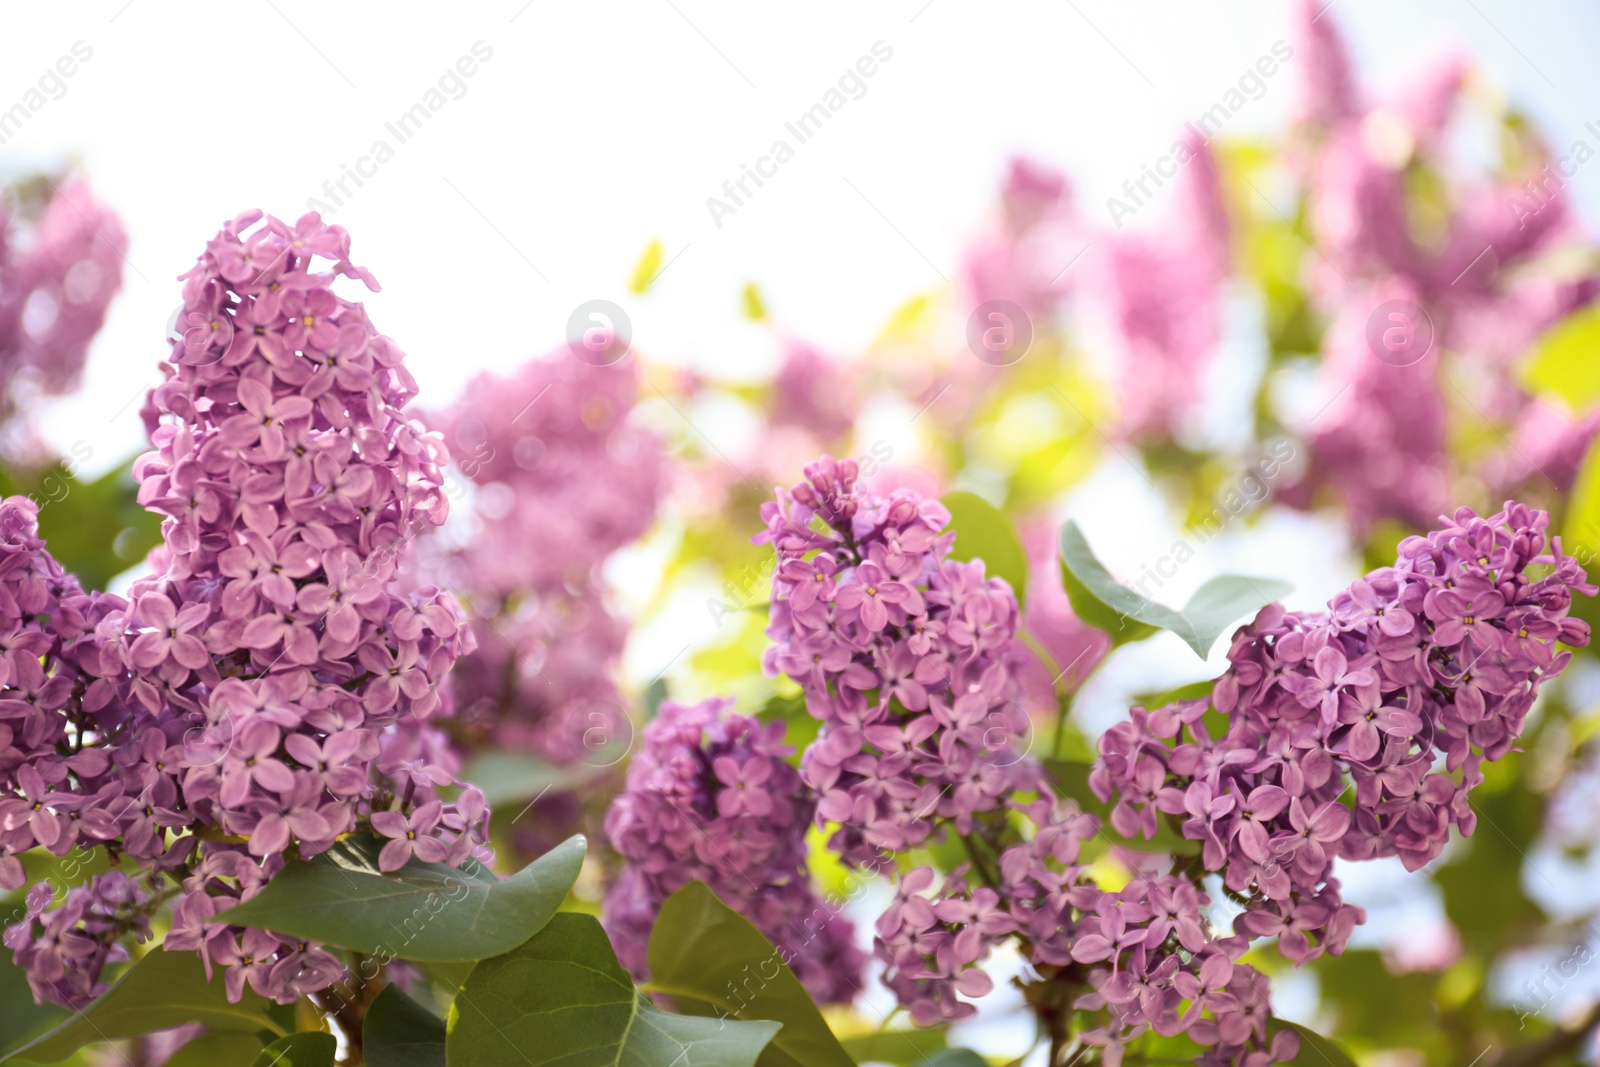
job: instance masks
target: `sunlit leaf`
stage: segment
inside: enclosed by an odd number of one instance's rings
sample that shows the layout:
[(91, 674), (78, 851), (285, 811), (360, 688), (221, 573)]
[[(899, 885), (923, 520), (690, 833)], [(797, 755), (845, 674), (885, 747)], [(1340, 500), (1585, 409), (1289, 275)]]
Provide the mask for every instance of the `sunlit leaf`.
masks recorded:
[(1116, 645), (1148, 635), (1153, 627), (1175, 632), (1199, 657), (1206, 658), (1218, 637), (1234, 623), (1288, 594), (1292, 587), (1281, 580), (1224, 574), (1207, 580), (1192, 596), (1181, 611), (1166, 607), (1117, 582), (1094, 555), (1075, 521), (1067, 521), (1060, 530), (1059, 543), (1065, 585), (1076, 614), (1081, 620), (1106, 632)]
[(662, 905), (648, 943), (651, 980), (646, 989), (671, 996), (681, 1012), (720, 1018), (766, 1019), (782, 1023), (782, 1028), (758, 1060), (760, 1067), (854, 1067), (803, 986), (785, 964), (782, 954), (748, 920), (721, 902), (706, 884), (697, 881), (680, 888)]
[(963, 561), (982, 558), (988, 576), (1004, 578), (1012, 588), (1020, 604), (1025, 602), (1028, 568), (1026, 553), (1011, 521), (1003, 512), (976, 494), (965, 491), (952, 491), (940, 499), (952, 516), (950, 527), (957, 533), (950, 558)]
[(658, 239), (652, 239), (636, 265), (628, 285), (630, 291), (635, 294), (642, 295), (648, 290), (660, 272), (665, 256), (663, 243)]
[(662, 1011), (637, 989), (618, 961), (598, 921), (590, 916), (562, 912), (537, 935), (515, 950), (479, 963), (455, 997), (447, 1024), (447, 1056), (450, 1067), (602, 1067), (754, 1067), (762, 1052), (780, 1028), (778, 1022), (681, 1016)]
[(585, 850), (584, 837), (574, 836), (504, 881), (480, 867), (471, 872), (413, 860), (398, 871), (383, 874), (376, 865), (379, 842), (370, 838), (348, 838), (312, 861), (291, 861), (254, 898), (227, 911), (228, 922), (399, 958), (428, 961), (478, 960), (502, 953), (526, 940), (554, 915), (577, 877)]

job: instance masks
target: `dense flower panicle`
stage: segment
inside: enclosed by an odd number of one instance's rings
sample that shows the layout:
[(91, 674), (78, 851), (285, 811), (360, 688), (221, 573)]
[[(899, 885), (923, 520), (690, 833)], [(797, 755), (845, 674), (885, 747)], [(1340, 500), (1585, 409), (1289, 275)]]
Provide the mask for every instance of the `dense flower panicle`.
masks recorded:
[(646, 944), (657, 913), (668, 896), (691, 881), (703, 881), (727, 904), (742, 913), (771, 940), (812, 995), (821, 1002), (849, 1002), (858, 991), (864, 956), (852, 943), (853, 928), (840, 912), (815, 895), (807, 874), (805, 837), (815, 802), (785, 757), (793, 751), (782, 743), (783, 725), (728, 712), (732, 699), (714, 699), (691, 705), (665, 701), (643, 732), (643, 745), (630, 762), (625, 790), (614, 800), (604, 825), (610, 841), (627, 862), (605, 901), (604, 920), (620, 959), (638, 977), (647, 975)]
[(120, 288), (127, 238), (117, 214), (98, 202), (84, 179), (74, 178), (56, 187), (24, 234), (9, 234), (13, 221), (6, 207), (0, 202), (0, 389), (7, 417), (16, 401), (10, 382), (19, 374), (26, 375), (34, 386), (45, 393), (61, 393), (74, 388), (82, 372), (89, 343), (102, 327), (110, 302)]
[[(1153, 836), (1160, 819), (1181, 822), (1185, 837), (1200, 843), (1204, 869), (1222, 873), (1225, 887), (1248, 904), (1234, 925), (1239, 935), (1276, 938), (1282, 953), (1300, 963), (1341, 949), (1365, 913), (1340, 901), (1332, 861), (1397, 856), (1413, 871), (1440, 854), (1452, 826), (1469, 836), (1477, 823), (1468, 795), (1483, 780), (1482, 765), (1511, 751), (1542, 683), (1562, 670), (1572, 655), (1556, 646), (1587, 644), (1589, 626), (1568, 614), (1573, 593), (1595, 594), (1581, 567), (1554, 542), (1546, 552), (1547, 515), (1510, 502), (1502, 511), (1484, 518), (1464, 507), (1431, 534), (1402, 541), (1396, 565), (1372, 572), (1330, 601), (1326, 613), (1298, 613), (1270, 605), (1236, 635), (1213, 697), (1135, 713), (1103, 736), (1091, 784), (1103, 799), (1118, 798), (1111, 818), (1120, 834)], [(1227, 716), (1227, 732), (1213, 738), (1202, 718), (1210, 705)], [(1529, 567), (1550, 568), (1535, 580)]]
[[(316, 946), (226, 926), (225, 908), (254, 894), (290, 857), (313, 857), (345, 833), (367, 829), (387, 840), (380, 866), (391, 870), (411, 859), (460, 863), (483, 842), (487, 815), (481, 794), (469, 786), (447, 804), (438, 790), (456, 783), (434, 718), (449, 713), (439, 683), (473, 640), (452, 597), (428, 586), (403, 593), (397, 574), (416, 536), (446, 517), (440, 464), (449, 458), (440, 441), (400, 414), (416, 390), (397, 347), (371, 327), (362, 306), (335, 295), (331, 283), (341, 274), (377, 284), (349, 261), (346, 232), (309, 214), (293, 226), (251, 211), (227, 224), (185, 278), (182, 334), (144, 411), (154, 448), (135, 464), (141, 503), (163, 515), (163, 545), (150, 554), (155, 573), (134, 583), (128, 599), (83, 596), (69, 579), (47, 624), (62, 631), (58, 663), (48, 641), (24, 638), (25, 657), (12, 665), (17, 709), (48, 708), (45, 725), (20, 735), (29, 746), (50, 742), (49, 730), (74, 738), (67, 757), (41, 752), (17, 769), (3, 825), (60, 851), (77, 840), (108, 841), (152, 874), (164, 871), (184, 885), (164, 948), (198, 950), (207, 963), (226, 967), (228, 994), (237, 999), (243, 984), (284, 1002), (325, 985), (338, 960)], [(19, 568), (13, 595), (31, 619), (47, 585)], [(100, 960), (84, 957), (89, 973), (64, 988), (92, 988)], [(23, 546), (39, 546), (25, 522)], [(7, 856), (28, 842), (6, 840)]]
[(628, 625), (611, 610), (600, 566), (613, 552), (642, 535), (652, 521), (665, 478), (665, 456), (660, 440), (631, 421), (639, 378), (636, 360), (602, 367), (584, 363), (564, 348), (525, 364), (510, 376), (481, 375), (471, 380), (458, 404), (431, 419), (457, 454), (457, 466), (477, 485), (477, 532), (469, 543), (441, 564), (451, 586), (464, 592), (471, 604), (479, 648), (462, 662), (453, 682), (463, 725), (474, 738), (568, 763), (582, 757), (592, 709), (609, 721), (622, 705), (615, 679)]
[(1019, 622), (1017, 599), (1003, 580), (986, 578), (982, 563), (948, 559), (954, 535), (946, 532), (950, 513), (937, 501), (903, 489), (881, 498), (861, 491), (856, 463), (826, 457), (806, 468), (806, 480), (761, 507), (768, 529), (756, 539), (773, 543), (777, 554), (766, 670), (787, 675), (804, 689), (808, 711), (823, 724), (802, 758), (802, 775), (818, 794), (818, 824), (839, 823), (829, 843), (849, 864), (871, 867), (885, 850), (901, 851), (924, 843), (942, 818), (966, 834), (981, 815), (1000, 810), (1011, 792), (1033, 786), (1037, 766), (1023, 758), (1032, 733), (1008, 661)]

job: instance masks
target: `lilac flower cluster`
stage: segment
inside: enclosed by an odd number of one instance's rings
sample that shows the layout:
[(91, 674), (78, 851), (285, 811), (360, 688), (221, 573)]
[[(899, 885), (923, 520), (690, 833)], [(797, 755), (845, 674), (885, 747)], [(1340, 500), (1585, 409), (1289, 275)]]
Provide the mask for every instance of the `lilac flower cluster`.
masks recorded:
[(1169, 223), (1160, 231), (1118, 231), (1102, 244), (1103, 269), (1093, 272), (1086, 288), (1087, 310), (1103, 321), (1118, 361), (1121, 432), (1134, 439), (1155, 434), (1170, 437), (1202, 392), (1203, 376), (1220, 340), (1222, 288), (1229, 270), (1229, 223), (1224, 211), (1220, 176), (1207, 142), (1191, 131), (1177, 144), (1175, 157), (1181, 169), (1171, 194), (1175, 198)]
[(606, 835), (626, 862), (605, 901), (604, 920), (622, 962), (639, 978), (647, 975), (645, 948), (657, 912), (670, 894), (694, 879), (708, 884), (725, 903), (741, 912), (771, 940), (814, 998), (823, 1003), (849, 1002), (858, 991), (864, 956), (852, 943), (853, 927), (837, 908), (827, 906), (811, 887), (806, 865), (805, 835), (812, 818), (815, 801), (785, 757), (793, 751), (782, 743), (783, 723), (761, 724), (753, 718), (728, 712), (732, 699), (715, 699), (692, 705), (665, 702), (643, 732), (644, 745), (630, 763), (625, 790), (614, 800), (605, 820)]
[[(1482, 765), (1511, 751), (1542, 683), (1562, 670), (1572, 654), (1555, 646), (1587, 644), (1589, 626), (1568, 614), (1573, 593), (1595, 594), (1582, 569), (1554, 540), (1546, 553), (1547, 514), (1512, 503), (1485, 518), (1463, 507), (1436, 532), (1402, 541), (1396, 565), (1374, 571), (1331, 600), (1325, 613), (1297, 613), (1271, 604), (1234, 637), (1229, 668), (1211, 697), (1134, 715), (1102, 736), (1091, 784), (1103, 799), (1117, 798), (1111, 821), (1121, 834), (1153, 836), (1162, 818), (1180, 822), (1185, 837), (1201, 844), (1200, 860), (1246, 908), (1234, 928), (1247, 937), (1275, 936), (1282, 953), (1298, 963), (1341, 951), (1364, 912), (1341, 901), (1332, 861), (1397, 856), (1413, 871), (1440, 854), (1452, 826), (1469, 836), (1477, 825), (1469, 794), (1483, 780)], [(1224, 735), (1211, 737), (1203, 717), (1210, 705), (1228, 717)], [(1529, 567), (1551, 568), (1535, 580)]]
[(582, 759), (591, 710), (609, 721), (621, 704), (614, 679), (628, 627), (610, 608), (600, 565), (620, 547), (638, 538), (651, 523), (664, 480), (664, 453), (658, 438), (630, 421), (639, 380), (635, 360), (602, 367), (580, 361), (564, 348), (527, 363), (508, 377), (482, 375), (471, 380), (458, 403), (432, 420), (458, 455), (458, 467), (476, 484), (477, 531), (467, 545), (440, 565), (450, 584), (470, 598), (479, 648), (460, 663), (454, 684), (468, 745), (484, 743), (540, 754), (564, 764)]
[[(134, 583), (128, 599), (83, 595), (44, 552), (27, 520), (7, 525), (24, 533), (0, 574), (20, 620), (0, 715), (27, 749), (7, 787), (3, 865), (33, 842), (61, 854), (79, 840), (97, 841), (182, 886), (164, 948), (195, 951), (226, 968), (229, 994), (237, 999), (243, 984), (283, 1002), (325, 986), (339, 962), (317, 946), (226, 925), (225, 909), (252, 895), (292, 857), (314, 857), (349, 832), (367, 829), (388, 840), (379, 864), (393, 870), (412, 858), (459, 863), (483, 842), (487, 815), (481, 794), (469, 787), (447, 804), (438, 790), (455, 783), (441, 732), (429, 721), (449, 713), (439, 683), (473, 641), (452, 598), (428, 586), (401, 595), (397, 572), (415, 535), (444, 520), (443, 444), (400, 414), (416, 391), (397, 346), (373, 329), (362, 306), (335, 295), (332, 282), (341, 275), (377, 284), (349, 260), (347, 234), (309, 214), (293, 226), (251, 211), (226, 224), (184, 280), (183, 334), (143, 412), (155, 447), (134, 464), (141, 503), (163, 515), (163, 544), (150, 554), (155, 573)], [(35, 993), (92, 989), (104, 956), (83, 955), (84, 975), (63, 980), (35, 974)], [(34, 927), (53, 937), (57, 921), (46, 915)], [(12, 947), (27, 956), (32, 937)]]
[(73, 388), (82, 372), (89, 343), (102, 327), (109, 304), (120, 288), (127, 237), (116, 214), (96, 200), (85, 180), (74, 178), (58, 186), (51, 183), (51, 194), (25, 231), (13, 225), (16, 217), (4, 198), (0, 196), (0, 415), (10, 418), (19, 402), (11, 383), (20, 376), (33, 388), (45, 393), (61, 393)]
[[(982, 563), (951, 560), (950, 514), (940, 503), (903, 488), (880, 498), (863, 490), (855, 463), (826, 457), (804, 468), (806, 479), (761, 509), (768, 529), (755, 540), (773, 542), (777, 555), (766, 667), (801, 684), (809, 713), (822, 722), (818, 736), (802, 755), (801, 776), (818, 794), (816, 822), (835, 825), (829, 845), (854, 867), (875, 871), (889, 868), (894, 854), (925, 845), (942, 824), (969, 835), (983, 823), (1003, 822), (1011, 795), (1037, 787), (1038, 765), (1025, 757), (1031, 729), (1012, 668), (1020, 613), (1014, 594), (1002, 579), (986, 579)], [(876, 953), (888, 966), (885, 981), (920, 1024), (967, 1017), (975, 1010), (956, 995), (981, 996), (992, 984), (978, 965), (1012, 929), (1008, 919), (990, 914), (997, 901), (993, 887), (970, 888), (965, 871), (951, 872), (932, 902), (921, 896), (934, 882), (932, 868), (921, 868), (902, 878), (895, 903), (877, 923)]]
[[(1353, 529), (1363, 534), (1382, 518), (1424, 529), (1449, 500), (1455, 469), (1448, 453), (1450, 407), (1458, 394), (1473, 422), (1488, 418), (1507, 428), (1504, 453), (1475, 458), (1471, 473), (1506, 495), (1552, 483), (1564, 492), (1576, 476), (1576, 464), (1600, 423), (1534, 402), (1514, 372), (1515, 363), (1542, 332), (1600, 294), (1600, 273), (1555, 266), (1582, 241), (1562, 184), (1541, 177), (1539, 165), (1552, 154), (1528, 125), (1507, 126), (1508, 160), (1504, 174), (1461, 174), (1450, 156), (1447, 137), (1467, 67), (1452, 53), (1422, 65), (1413, 82), (1384, 100), (1362, 100), (1338, 28), (1317, 0), (1294, 3), (1303, 86), (1295, 163), (1305, 184), (1306, 210), (1320, 254), (1310, 260), (1312, 305), (1330, 324), (1322, 341), (1324, 394), (1334, 398), (1312, 427), (1306, 477), (1284, 493), (1288, 502), (1307, 508), (1322, 494), (1343, 497)], [(1417, 216), (1408, 199), (1418, 172), (1433, 177), (1446, 210), (1441, 235), (1425, 239), (1410, 222)], [(1445, 389), (1445, 360), (1465, 367)]]
[(951, 516), (939, 502), (902, 489), (881, 498), (861, 491), (856, 462), (825, 457), (805, 468), (805, 480), (761, 507), (767, 529), (755, 540), (773, 543), (777, 557), (765, 668), (769, 674), (784, 673), (803, 687), (808, 712), (823, 724), (802, 758), (802, 776), (818, 794), (818, 823), (839, 823), (829, 844), (853, 866), (872, 867), (884, 851), (901, 851), (926, 843), (937, 820), (948, 820), (965, 835), (984, 814), (1001, 810), (1010, 793), (1033, 786), (1037, 765), (1023, 760), (1031, 729), (1007, 661), (1020, 622), (1016, 597), (1002, 579), (985, 578), (983, 563), (948, 559), (954, 535), (944, 532)]
[(1201, 1065), (1247, 1064), (1256, 1067), (1292, 1059), (1298, 1047), (1294, 1035), (1267, 1035), (1270, 1000), (1266, 978), (1239, 960), (1250, 944), (1248, 936), (1214, 937), (1203, 914), (1210, 898), (1185, 874), (1140, 872), (1118, 892), (1107, 892), (1094, 882), (1081, 855), (1084, 844), (1101, 832), (1098, 820), (1054, 800), (1045, 790), (1037, 801), (1012, 805), (1032, 827), (1031, 836), (1001, 851), (992, 884), (971, 888), (966, 866), (952, 871), (932, 898), (926, 895), (936, 876), (931, 867), (916, 868), (902, 879), (894, 901), (877, 922), (879, 956), (887, 963), (885, 982), (919, 1026), (972, 1017), (976, 1009), (957, 997), (986, 995), (994, 983), (980, 966), (998, 941), (1015, 936), (1025, 957), (1047, 981), (1073, 968), (1076, 982), (1089, 986), (1052, 1010), (1088, 1013), (1099, 1021), (1077, 1036), (1086, 1044), (1101, 1047), (1106, 1064), (1117, 1064), (1127, 1043), (1150, 1031), (1167, 1036), (1183, 1033), (1207, 1049)]

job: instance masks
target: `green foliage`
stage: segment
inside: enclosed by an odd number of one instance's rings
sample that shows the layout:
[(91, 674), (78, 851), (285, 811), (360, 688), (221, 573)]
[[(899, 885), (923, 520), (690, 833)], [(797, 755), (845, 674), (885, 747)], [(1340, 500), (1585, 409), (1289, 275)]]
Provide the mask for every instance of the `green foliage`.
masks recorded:
[(24, 971), (14, 964), (10, 949), (0, 948), (0, 1049), (7, 1049), (14, 1045), (56, 1023), (66, 1014), (65, 1009), (49, 1004), (36, 1004)]
[(1600, 348), (1600, 304), (1591, 304), (1561, 319), (1541, 336), (1519, 368), (1522, 383), (1531, 392), (1560, 398), (1573, 412), (1586, 412), (1600, 402), (1600, 361), (1595, 358)]
[(332, 1035), (321, 1032), (302, 1032), (285, 1036), (260, 1051), (252, 1067), (333, 1067), (338, 1044)]
[(679, 889), (662, 905), (647, 948), (651, 977), (647, 990), (671, 996), (679, 1010), (692, 1015), (773, 1020), (783, 1026), (758, 1060), (759, 1067), (854, 1067), (802, 985), (789, 969), (784, 956), (748, 920), (721, 902), (710, 888), (696, 880)]
[[(1166, 607), (1116, 582), (1093, 554), (1076, 522), (1070, 521), (1062, 526), (1059, 541), (1064, 580), (1076, 615), (1086, 623), (1109, 634), (1116, 645), (1140, 638), (1159, 628), (1176, 633), (1198, 656), (1205, 658), (1218, 637), (1233, 623), (1287, 594), (1293, 588), (1287, 583), (1276, 579), (1231, 575), (1214, 576), (1197, 589), (1180, 612)], [(1143, 623), (1143, 627), (1129, 626), (1127, 620)]]
[(901, 1067), (923, 1067), (933, 1055), (946, 1050), (946, 1034), (942, 1027), (884, 1030), (841, 1039), (841, 1046), (856, 1063), (885, 1063)]
[(531, 1067), (615, 1067), (755, 1067), (762, 1052), (781, 1027), (775, 1022), (676, 1016), (660, 1010), (635, 987), (617, 959), (596, 918), (566, 912), (555, 917), (538, 934), (516, 949), (478, 964), (457, 995), (448, 1019), (447, 1058), (452, 1067), (503, 1067), (512, 1063)]
[(141, 561), (152, 547), (160, 543), (160, 516), (144, 509), (137, 501), (137, 486), (131, 472), (132, 457), (91, 482), (78, 479), (74, 471), (87, 456), (65, 459), (54, 466), (40, 470), (0, 469), (0, 496), (26, 495), (39, 505), (39, 531), (53, 556), (70, 572), (76, 574), (86, 590), (103, 589), (111, 578)]
[(236, 1032), (205, 1033), (182, 1046), (162, 1067), (253, 1067), (264, 1045), (256, 1035)]
[(226, 913), (230, 922), (396, 958), (430, 961), (480, 960), (508, 950), (538, 931), (555, 913), (577, 877), (585, 850), (585, 839), (576, 835), (504, 881), (482, 868), (471, 872), (413, 860), (400, 870), (384, 874), (376, 866), (380, 842), (370, 837), (349, 837), (312, 861), (291, 861), (258, 895)]
[(1004, 578), (1011, 587), (1019, 603), (1025, 603), (1028, 569), (1026, 553), (1011, 521), (1006, 514), (976, 494), (965, 491), (953, 491), (942, 497), (941, 502), (950, 511), (952, 518), (949, 528), (957, 534), (949, 557), (961, 561), (982, 559), (988, 576)]
[(444, 1067), (446, 1035), (444, 1022), (410, 998), (398, 986), (390, 984), (381, 990), (368, 1009), (363, 1025), (363, 1048), (368, 1067)]
[(1354, 1060), (1338, 1045), (1305, 1026), (1279, 1019), (1271, 1019), (1268, 1024), (1268, 1035), (1273, 1035), (1283, 1030), (1291, 1030), (1299, 1035), (1300, 1049), (1296, 1058), (1288, 1062), (1309, 1067), (1356, 1067)]
[(663, 243), (658, 239), (653, 239), (646, 248), (636, 265), (628, 285), (630, 292), (640, 296), (647, 292), (661, 271), (665, 257)]
[(135, 962), (104, 994), (48, 1031), (0, 1055), (0, 1062), (24, 1061), (46, 1063), (58, 1062), (89, 1043), (146, 1034), (197, 1021), (214, 1030), (254, 1032), (264, 1030), (280, 1036), (284, 1032), (270, 1014), (270, 1003), (246, 989), (238, 1004), (229, 1004), (222, 981), (208, 982), (202, 961), (192, 952), (166, 952), (157, 947)]
[(570, 766), (559, 766), (532, 754), (498, 749), (491, 749), (478, 755), (469, 762), (460, 775), (462, 781), (469, 782), (481, 790), (491, 808), (505, 804), (526, 801), (547, 792), (563, 792), (577, 788), (595, 777), (599, 769), (581, 763)]

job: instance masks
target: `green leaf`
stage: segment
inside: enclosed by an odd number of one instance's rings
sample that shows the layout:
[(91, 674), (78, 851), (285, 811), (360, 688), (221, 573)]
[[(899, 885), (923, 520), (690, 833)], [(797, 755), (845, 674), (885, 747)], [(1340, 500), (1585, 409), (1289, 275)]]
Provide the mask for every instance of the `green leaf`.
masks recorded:
[(392, 984), (383, 988), (368, 1009), (363, 1026), (363, 1050), (368, 1067), (445, 1067), (445, 1023), (405, 994), (398, 986)]
[(66, 1014), (66, 1009), (50, 1003), (36, 1004), (24, 970), (14, 963), (10, 949), (0, 948), (0, 1049), (8, 1048), (54, 1024)]
[(1519, 375), (1525, 387), (1532, 393), (1560, 397), (1576, 414), (1588, 411), (1600, 398), (1600, 361), (1595, 360), (1595, 352), (1600, 349), (1600, 304), (1591, 304), (1567, 316), (1546, 331), (1535, 343), (1531, 352), (1519, 366)]
[(600, 769), (584, 764), (560, 766), (530, 754), (501, 750), (491, 750), (472, 759), (460, 775), (461, 781), (470, 783), (481, 790), (491, 808), (529, 800), (549, 792), (566, 792), (578, 787), (596, 776)]
[(398, 871), (383, 874), (376, 865), (380, 842), (370, 837), (349, 837), (312, 861), (291, 861), (256, 897), (225, 912), (228, 922), (359, 950), (419, 961), (480, 960), (509, 950), (537, 932), (555, 913), (577, 877), (586, 848), (583, 836), (574, 836), (505, 881), (482, 867), (472, 872), (412, 861)]
[(260, 1052), (254, 1062), (253, 1067), (334, 1067), (337, 1043), (333, 1035), (322, 1032), (308, 1031), (288, 1035), (274, 1042)]
[[(1092, 764), (1058, 759), (1046, 759), (1042, 761), (1046, 773), (1062, 794), (1076, 801), (1082, 811), (1099, 817), (1105, 835), (1115, 834), (1110, 822), (1110, 814), (1113, 804), (1101, 801), (1089, 786), (1088, 779)], [(1135, 838), (1130, 841), (1117, 837), (1119, 841), (1129, 841), (1119, 847), (1144, 852), (1154, 851), (1176, 855), (1195, 853), (1199, 848), (1199, 843), (1186, 839), (1163, 818), (1158, 820), (1156, 836), (1152, 839)]]
[(950, 512), (952, 517), (950, 528), (957, 534), (949, 557), (961, 561), (983, 559), (987, 576), (1004, 578), (1012, 588), (1019, 603), (1025, 603), (1028, 574), (1028, 565), (1026, 553), (1010, 519), (1001, 511), (978, 495), (967, 491), (954, 491), (942, 496), (941, 502)]
[(131, 474), (131, 457), (93, 481), (81, 481), (72, 474), (78, 461), (65, 459), (57, 466), (19, 478), (15, 491), (24, 493), (40, 504), (39, 529), (52, 554), (89, 589), (102, 589), (111, 578), (143, 560), (149, 549), (160, 542), (160, 516), (143, 508), (137, 501), (137, 486)]
[(168, 952), (156, 947), (133, 964), (100, 997), (47, 1032), (0, 1055), (0, 1063), (22, 1058), (29, 1062), (48, 1063), (62, 1060), (88, 1043), (142, 1035), (188, 1023), (201, 1023), (214, 1030), (283, 1033), (269, 1014), (270, 1003), (246, 989), (239, 1003), (229, 1004), (222, 979), (208, 983), (201, 959), (193, 952)]
[(942, 1027), (931, 1027), (926, 1029), (882, 1030), (841, 1039), (840, 1043), (848, 1055), (857, 1063), (876, 1062), (892, 1064), (898, 1067), (922, 1067), (932, 1054), (946, 1050), (946, 1034)]
[(989, 1063), (976, 1053), (968, 1049), (947, 1049), (932, 1055), (922, 1062), (925, 1067), (989, 1067)]
[(629, 290), (635, 294), (643, 294), (648, 290), (660, 272), (664, 258), (664, 244), (658, 239), (653, 239), (646, 248), (635, 268), (629, 283)]
[(447, 1026), (447, 1057), (451, 1067), (652, 1067), (752, 1067), (780, 1027), (776, 1022), (677, 1016), (661, 1010), (636, 988), (620, 964), (595, 917), (564, 912), (554, 917), (539, 934), (511, 952), (480, 962), (453, 1001)]
[(163, 1067), (253, 1067), (262, 1048), (262, 1041), (253, 1033), (206, 1033), (184, 1045), (163, 1063)]
[(1269, 1038), (1282, 1030), (1291, 1030), (1297, 1033), (1300, 1039), (1300, 1051), (1296, 1058), (1288, 1062), (1307, 1067), (1356, 1067), (1354, 1060), (1339, 1046), (1329, 1039), (1304, 1026), (1284, 1020), (1274, 1018), (1269, 1020), (1267, 1029)]
[(750, 282), (745, 285), (743, 292), (743, 309), (745, 317), (753, 321), (761, 321), (766, 319), (767, 311), (759, 288), (754, 282)]
[[(1293, 587), (1281, 580), (1224, 574), (1207, 580), (1192, 596), (1181, 612), (1157, 603), (1117, 582), (1094, 555), (1075, 521), (1067, 521), (1060, 530), (1059, 544), (1065, 584), (1076, 614), (1088, 624), (1109, 634), (1116, 645), (1148, 635), (1154, 627), (1174, 632), (1203, 660), (1219, 637), (1231, 624), (1286, 595)], [(1129, 619), (1145, 627), (1130, 626)]]
[(694, 880), (673, 893), (662, 906), (648, 942), (648, 960), (652, 977), (645, 989), (670, 995), (681, 1012), (708, 1016), (767, 1019), (781, 1023), (783, 1027), (759, 1059), (760, 1067), (854, 1067), (801, 983), (788, 968), (781, 953), (746, 918), (724, 904), (706, 884)]

